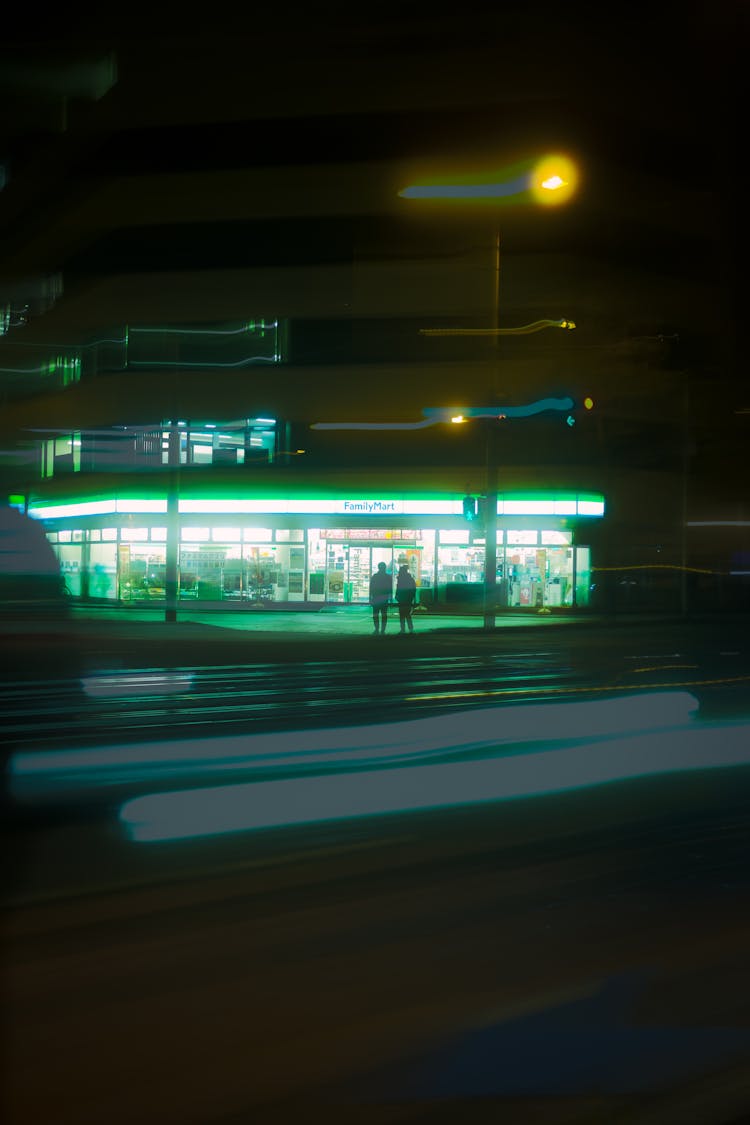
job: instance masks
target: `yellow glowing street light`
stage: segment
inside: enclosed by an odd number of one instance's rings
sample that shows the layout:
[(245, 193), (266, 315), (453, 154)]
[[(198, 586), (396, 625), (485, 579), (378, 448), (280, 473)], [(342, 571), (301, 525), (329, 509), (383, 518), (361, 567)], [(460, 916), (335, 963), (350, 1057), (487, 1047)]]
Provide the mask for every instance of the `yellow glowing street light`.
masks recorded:
[(478, 336), (482, 337), (499, 336), (528, 335), (549, 328), (559, 328), (567, 330), (573, 330), (577, 327), (575, 321), (567, 318), (558, 320), (546, 319), (533, 322), (529, 324), (512, 328), (429, 328), (419, 329), (419, 334), (430, 337), (467, 336)]
[(565, 154), (557, 153), (520, 162), (495, 173), (470, 174), (442, 177), (407, 186), (398, 192), (400, 198), (449, 202), (503, 203), (510, 204), (533, 202), (547, 206), (557, 206), (570, 200), (577, 190), (580, 176), (575, 160)]
[(558, 154), (542, 158), (533, 168), (529, 187), (534, 201), (545, 206), (558, 206), (569, 201), (577, 190), (579, 179), (578, 167), (572, 159), (562, 154)]

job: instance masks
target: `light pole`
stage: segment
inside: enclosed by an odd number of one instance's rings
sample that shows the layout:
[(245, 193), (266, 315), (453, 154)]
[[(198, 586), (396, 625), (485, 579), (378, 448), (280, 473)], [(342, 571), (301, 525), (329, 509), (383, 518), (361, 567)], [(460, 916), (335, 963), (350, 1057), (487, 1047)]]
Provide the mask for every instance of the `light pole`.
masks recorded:
[(175, 623), (177, 619), (179, 592), (179, 545), (180, 541), (179, 518), (180, 474), (180, 430), (174, 422), (169, 421), (168, 439), (167, 510), (167, 526), (165, 572), (165, 612), (164, 619), (166, 623)]
[[(404, 199), (483, 203), (512, 203), (532, 200), (542, 205), (558, 205), (567, 201), (576, 191), (579, 173), (574, 162), (562, 155), (551, 155), (507, 169), (491, 180), (486, 177), (464, 176), (449, 182), (431, 182), (411, 185), (398, 193)], [(485, 490), (486, 494), (484, 518), (485, 548), (484, 627), (488, 632), (495, 628), (497, 547), (498, 461), (496, 454), (494, 422), (487, 422), (485, 449)], [(500, 327), (500, 295), (501, 239), (500, 230), (496, 227), (494, 237), (493, 302), (493, 323), (491, 329), (438, 330), (420, 330), (424, 335), (486, 335), (492, 337), (498, 350), (501, 335), (536, 331), (543, 327), (575, 328), (574, 321), (540, 321), (519, 329), (503, 331)]]
[[(529, 417), (544, 413), (567, 413), (574, 406), (574, 400), (567, 396), (560, 398), (547, 398), (520, 405), (502, 406), (474, 406), (458, 410), (442, 407), (423, 408), (421, 421), (387, 422), (359, 421), (328, 421), (312, 423), (309, 429), (323, 431), (409, 431), (422, 430), (438, 424), (462, 424), (473, 418), (486, 421), (486, 507), (484, 515), (485, 549), (484, 629), (489, 630), (495, 628), (497, 512), (498, 495), (497, 482), (497, 460), (494, 447), (495, 423), (501, 419)], [(558, 325), (564, 322), (549, 322)]]

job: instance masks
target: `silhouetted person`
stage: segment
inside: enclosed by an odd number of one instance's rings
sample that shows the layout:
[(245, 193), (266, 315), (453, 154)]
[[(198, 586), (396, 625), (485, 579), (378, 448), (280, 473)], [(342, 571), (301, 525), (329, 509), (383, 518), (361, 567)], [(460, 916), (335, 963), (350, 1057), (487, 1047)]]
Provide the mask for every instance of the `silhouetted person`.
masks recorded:
[(370, 578), (369, 599), (373, 614), (374, 633), (385, 633), (387, 621), (388, 604), (392, 595), (392, 578), (387, 572), (385, 562), (380, 562), (377, 570)]
[(399, 569), (396, 585), (396, 600), (398, 604), (400, 628), (402, 634), (406, 632), (407, 626), (409, 632), (413, 633), (412, 611), (416, 598), (416, 582), (410, 573), (407, 565), (402, 565)]

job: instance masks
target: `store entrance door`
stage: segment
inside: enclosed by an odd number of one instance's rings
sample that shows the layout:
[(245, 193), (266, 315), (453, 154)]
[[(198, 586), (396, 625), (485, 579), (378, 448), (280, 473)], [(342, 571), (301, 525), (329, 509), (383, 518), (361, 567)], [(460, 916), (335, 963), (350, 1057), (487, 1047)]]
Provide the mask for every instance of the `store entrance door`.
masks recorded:
[(355, 603), (369, 601), (369, 583), (371, 572), (371, 549), (367, 546), (350, 546), (348, 551), (349, 563), (346, 601)]
[(380, 562), (384, 562), (389, 574), (393, 577), (393, 564), (394, 552), (392, 547), (373, 547), (362, 545), (350, 545), (348, 553), (349, 560), (348, 567), (348, 577), (346, 589), (346, 602), (359, 603), (369, 603), (369, 584), (371, 576), (377, 568)]

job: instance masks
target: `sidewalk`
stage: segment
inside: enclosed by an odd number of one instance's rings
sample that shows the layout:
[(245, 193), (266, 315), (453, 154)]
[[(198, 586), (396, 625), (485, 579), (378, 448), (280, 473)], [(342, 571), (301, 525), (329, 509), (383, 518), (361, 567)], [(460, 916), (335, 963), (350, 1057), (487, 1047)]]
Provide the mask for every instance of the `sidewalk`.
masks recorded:
[[(138, 624), (159, 625), (166, 632), (183, 629), (186, 625), (205, 626), (213, 630), (270, 634), (275, 638), (292, 640), (304, 637), (347, 637), (371, 635), (373, 631), (371, 609), (367, 606), (331, 606), (314, 613), (254, 610), (236, 611), (222, 609), (215, 612), (194, 611), (182, 604), (178, 609), (176, 623), (165, 623), (163, 608), (74, 607), (72, 614), (73, 629), (88, 623), (107, 623), (108, 630), (130, 629)], [(417, 613), (413, 616), (415, 634), (483, 632), (484, 620), (481, 614), (468, 615)], [(496, 615), (496, 628), (552, 626), (600, 622), (603, 618), (588, 614), (522, 614), (505, 613)], [(399, 635), (398, 611), (394, 606), (389, 613), (387, 635)]]
[[(176, 622), (166, 622), (164, 606), (110, 606), (72, 605), (67, 618), (0, 617), (0, 637), (18, 638), (44, 634), (63, 634), (80, 637), (97, 635), (115, 638), (177, 640), (202, 634), (206, 640), (240, 641), (243, 634), (251, 633), (270, 641), (282, 643), (308, 640), (364, 637), (373, 635), (371, 609), (366, 605), (326, 606), (315, 612), (274, 610), (194, 609), (188, 604), (179, 604)], [(638, 613), (613, 615), (588, 611), (553, 611), (549, 612), (498, 612), (495, 616), (495, 633), (503, 633), (506, 629), (605, 628), (628, 626), (687, 624), (678, 613)], [(493, 635), (484, 631), (483, 614), (434, 613), (427, 611), (414, 613), (414, 638), (421, 636), (440, 638)], [(387, 636), (400, 636), (397, 607), (389, 609)], [(698, 614), (691, 621), (727, 621), (727, 614)]]
[[(202, 633), (206, 639), (241, 639), (242, 634), (250, 633), (283, 643), (316, 639), (372, 636), (373, 632), (371, 610), (367, 605), (327, 606), (316, 612), (272, 610), (192, 609), (189, 604), (179, 604), (176, 622), (166, 622), (164, 606), (72, 606), (68, 619), (32, 618), (0, 618), (0, 636), (15, 637), (54, 633), (78, 636), (99, 634), (132, 639), (154, 637), (165, 640), (182, 639)], [(553, 612), (498, 612), (495, 616), (495, 632), (503, 632), (507, 629), (598, 627), (680, 622), (678, 614), (645, 614), (612, 615), (587, 611), (571, 611)], [(483, 614), (428, 613), (414, 613), (414, 636), (459, 637), (469, 634), (486, 636)], [(389, 610), (387, 636), (400, 636), (397, 607)]]

